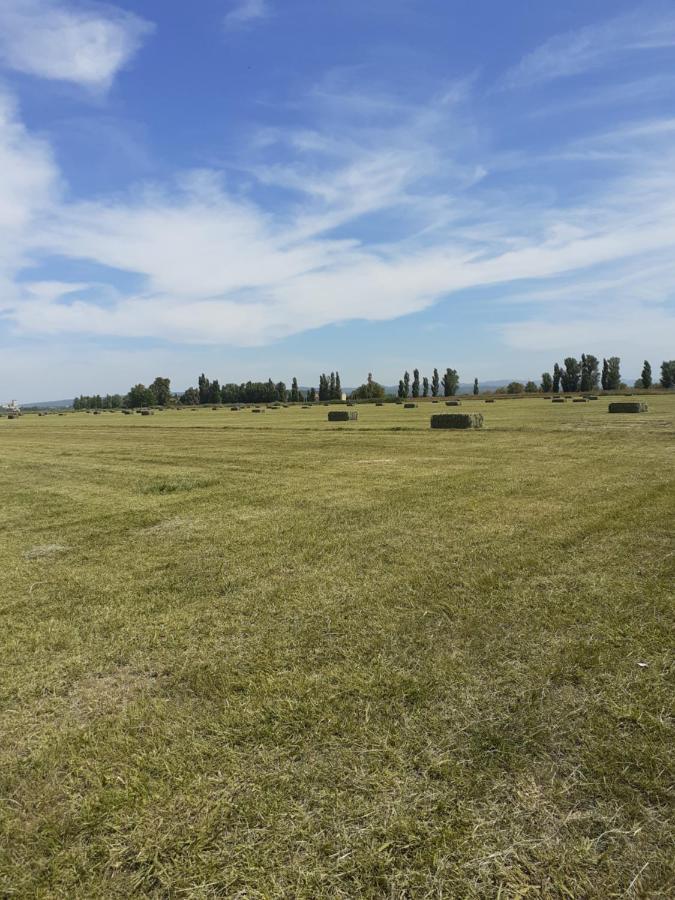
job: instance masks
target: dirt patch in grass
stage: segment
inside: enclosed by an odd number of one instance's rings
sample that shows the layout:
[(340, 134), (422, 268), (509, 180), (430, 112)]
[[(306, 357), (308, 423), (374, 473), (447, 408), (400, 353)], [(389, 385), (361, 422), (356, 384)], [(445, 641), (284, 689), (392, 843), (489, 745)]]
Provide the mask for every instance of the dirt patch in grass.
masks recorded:
[(48, 558), (56, 556), (64, 552), (68, 549), (66, 546), (58, 544), (47, 544), (35, 546), (23, 552), (23, 557), (30, 560), (35, 559)]

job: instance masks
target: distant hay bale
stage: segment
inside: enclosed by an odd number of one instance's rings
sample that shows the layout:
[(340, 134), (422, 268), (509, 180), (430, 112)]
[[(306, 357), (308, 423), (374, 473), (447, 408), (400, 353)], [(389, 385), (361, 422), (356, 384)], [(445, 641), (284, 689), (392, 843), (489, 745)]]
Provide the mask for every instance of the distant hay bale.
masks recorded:
[(585, 399), (590, 401), (591, 400), (598, 400), (598, 396), (594, 395), (587, 395)]
[(485, 399), (484, 403), (493, 403), (495, 402), (494, 399)]
[(430, 424), (432, 429), (467, 429), (482, 428), (484, 420), (482, 414), (452, 413), (436, 414), (431, 416)]
[(375, 404), (375, 406), (380, 407), (384, 406), (384, 403), (381, 401), (377, 401)]
[(434, 404), (437, 404), (439, 401), (435, 399), (434, 398), (431, 402)]
[(239, 407), (237, 406), (231, 406), (230, 409), (230, 411), (239, 411)]
[(253, 413), (261, 413), (265, 412), (265, 410), (261, 408), (254, 408), (250, 411)]
[(573, 401), (573, 403), (585, 403), (587, 402), (586, 398), (574, 398)]
[(133, 414), (131, 410), (125, 409), (121, 412), (125, 415), (131, 415)]
[(417, 404), (412, 402), (408, 402), (403, 404), (403, 408), (406, 409), (412, 409), (417, 407)]
[(457, 400), (446, 400), (445, 403), (446, 406), (457, 406), (461, 405), (461, 401)]
[(564, 404), (565, 402), (565, 398), (559, 397), (554, 397), (551, 402), (554, 403), (560, 403)]
[(328, 413), (328, 422), (356, 421), (358, 418), (358, 412), (354, 411), (340, 410), (333, 410)]
[(608, 411), (611, 413), (635, 413), (646, 412), (648, 411), (648, 407), (647, 403), (638, 401), (627, 401), (625, 402), (614, 402), (609, 404)]
[(8, 419), (9, 420), (13, 420), (18, 418), (19, 417), (15, 414), (10, 413), (7, 417)]
[(311, 405), (309, 404), (304, 404), (300, 407), (303, 409), (307, 409), (311, 408)]
[(92, 413), (95, 415), (99, 415), (102, 413), (98, 410), (96, 410)]
[(141, 413), (142, 416), (147, 416), (154, 415), (154, 411), (150, 410), (142, 410)]

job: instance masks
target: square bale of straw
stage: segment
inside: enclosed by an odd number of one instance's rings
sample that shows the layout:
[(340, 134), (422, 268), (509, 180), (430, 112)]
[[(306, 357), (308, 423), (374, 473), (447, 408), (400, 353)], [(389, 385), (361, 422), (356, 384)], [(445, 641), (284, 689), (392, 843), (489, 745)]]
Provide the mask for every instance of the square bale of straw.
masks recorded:
[(482, 414), (451, 413), (432, 415), (430, 421), (432, 429), (465, 429), (482, 428), (484, 420)]
[(252, 411), (252, 413), (262, 413), (266, 410), (259, 408), (254, 408), (250, 411)]
[(485, 399), (484, 403), (493, 403), (496, 401), (493, 399)]
[(638, 401), (625, 401), (623, 402), (613, 402), (609, 404), (608, 411), (611, 413), (635, 413), (646, 412), (648, 411), (648, 407), (647, 403)]
[(461, 405), (461, 401), (457, 400), (446, 400), (445, 403), (446, 406), (457, 406)]
[(358, 416), (358, 412), (354, 411), (340, 410), (333, 410), (328, 413), (328, 421), (332, 422), (353, 421), (357, 420)]
[(563, 398), (557, 397), (559, 398), (553, 398), (551, 402), (554, 403), (565, 403), (565, 399)]
[(402, 404), (404, 409), (409, 409), (416, 408), (418, 404), (411, 402), (410, 402)]
[(574, 398), (573, 401), (573, 403), (585, 403), (587, 402), (586, 398)]

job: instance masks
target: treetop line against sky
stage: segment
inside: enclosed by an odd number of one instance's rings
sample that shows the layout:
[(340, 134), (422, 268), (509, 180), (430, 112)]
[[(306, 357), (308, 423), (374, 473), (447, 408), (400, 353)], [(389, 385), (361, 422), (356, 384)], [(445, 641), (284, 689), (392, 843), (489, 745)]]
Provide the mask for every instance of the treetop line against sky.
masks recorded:
[(310, 383), (318, 370), (338, 368), (345, 384), (360, 384), (369, 370), (390, 384), (413, 362), (425, 370), (439, 358), (480, 379), (537, 379), (551, 361), (590, 348), (599, 356), (619, 355), (626, 380), (638, 377), (644, 359), (672, 359), (675, 342), (675, 6), (670, 2), (571, 0), (564, 4), (492, 0), (364, 0), (318, 3), (313, 0), (138, 0), (103, 4), (66, 0), (3, 0), (0, 4), (0, 396), (33, 400), (117, 390), (165, 371), (175, 385), (190, 385), (195, 371), (217, 371), (224, 380), (265, 380), (272, 371)]

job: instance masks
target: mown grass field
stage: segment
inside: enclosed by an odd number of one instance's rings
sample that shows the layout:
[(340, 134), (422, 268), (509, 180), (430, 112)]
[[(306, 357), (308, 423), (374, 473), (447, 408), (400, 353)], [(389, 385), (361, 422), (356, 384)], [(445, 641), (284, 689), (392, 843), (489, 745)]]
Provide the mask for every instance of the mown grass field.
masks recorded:
[(429, 415), (446, 407), (359, 407), (359, 422), (329, 425), (324, 407), (252, 413), (205, 409), (140, 416), (74, 414), (0, 421), (0, 896), (52, 898), (177, 897), (303, 898), (672, 897), (672, 640), (675, 396), (655, 396), (646, 415), (608, 415), (607, 400), (557, 406), (538, 398), (461, 405), (486, 416), (482, 432), (430, 431)]

